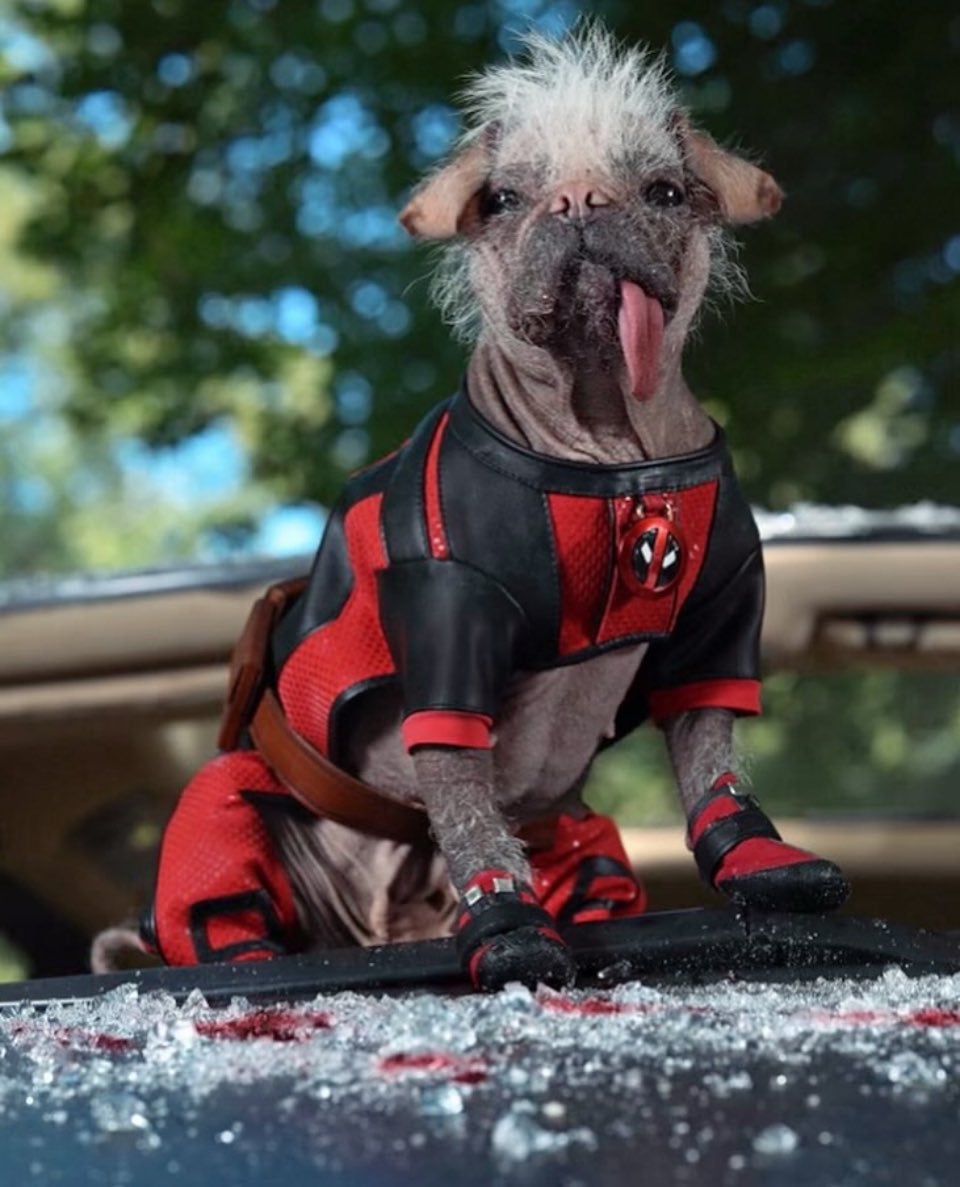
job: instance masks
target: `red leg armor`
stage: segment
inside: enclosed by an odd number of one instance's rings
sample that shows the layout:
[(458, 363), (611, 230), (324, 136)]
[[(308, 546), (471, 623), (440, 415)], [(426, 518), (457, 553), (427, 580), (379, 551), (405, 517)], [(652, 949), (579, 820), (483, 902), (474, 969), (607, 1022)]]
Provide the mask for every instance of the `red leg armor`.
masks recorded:
[(296, 948), (299, 939), (296, 912), (290, 884), (255, 804), (258, 796), (288, 796), (256, 754), (238, 751), (221, 755), (204, 766), (187, 786), (167, 827), (161, 847), (152, 925), (145, 928), (145, 938), (169, 964), (192, 964), (212, 961), (262, 959)]
[(541, 903), (560, 925), (640, 915), (646, 908), (646, 893), (633, 874), (616, 825), (611, 818), (589, 812), (583, 819), (564, 814), (557, 818), (553, 841), (549, 848), (529, 853), (534, 889)]

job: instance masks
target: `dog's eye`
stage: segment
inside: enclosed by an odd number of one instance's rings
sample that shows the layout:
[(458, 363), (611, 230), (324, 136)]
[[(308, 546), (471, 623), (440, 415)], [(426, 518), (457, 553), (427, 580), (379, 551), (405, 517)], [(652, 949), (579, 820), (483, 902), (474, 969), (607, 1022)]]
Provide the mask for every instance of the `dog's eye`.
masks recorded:
[(644, 196), (650, 204), (663, 207), (676, 207), (686, 202), (686, 193), (680, 185), (666, 180), (659, 180), (651, 183), (647, 188)]
[(518, 192), (505, 188), (487, 190), (481, 198), (481, 213), (484, 218), (518, 209), (521, 204), (521, 198)]

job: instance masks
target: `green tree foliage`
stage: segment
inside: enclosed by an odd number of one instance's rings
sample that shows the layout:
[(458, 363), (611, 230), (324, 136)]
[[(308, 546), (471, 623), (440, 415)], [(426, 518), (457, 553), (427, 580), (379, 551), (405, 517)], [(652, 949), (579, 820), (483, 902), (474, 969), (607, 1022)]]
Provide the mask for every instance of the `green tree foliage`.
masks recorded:
[[(462, 359), (426, 302), (427, 254), (407, 245), (393, 218), (409, 185), (447, 149), (457, 126), (449, 100), (464, 75), (517, 43), (511, 28), (564, 25), (577, 6), (526, 0), (452, 5), (438, 0), (227, 1), (13, 0), (10, 14), (46, 51), (6, 53), (7, 168), (32, 178), (37, 194), (20, 249), (60, 273), (70, 288), (75, 371), (67, 406), (76, 425), (120, 427), (158, 443), (175, 441), (227, 413), (241, 418), (257, 469), (283, 497), (332, 499), (347, 469), (397, 444), (423, 409), (455, 385)], [(590, 7), (626, 38), (666, 47), (696, 116), (722, 139), (759, 151), (790, 195), (785, 211), (773, 225), (751, 232), (745, 258), (759, 300), (708, 326), (690, 364), (698, 389), (721, 419), (732, 421), (744, 479), (757, 502), (778, 506), (800, 498), (880, 504), (954, 494), (947, 471), (959, 447), (946, 397), (956, 383), (960, 253), (955, 210), (960, 128), (954, 89), (960, 26), (950, 0), (915, 6), (789, 0), (687, 4), (681, 20), (663, 4), (603, 2)]]
[[(960, 811), (957, 799), (957, 779), (960, 762), (960, 701), (955, 673), (905, 673), (877, 670), (814, 676), (785, 672), (769, 675), (764, 684), (765, 715), (739, 724), (740, 771), (773, 815), (881, 814), (918, 817), (956, 817)], [(681, 814), (656, 731), (640, 730), (599, 759), (593, 775), (593, 802), (631, 825), (681, 821)]]

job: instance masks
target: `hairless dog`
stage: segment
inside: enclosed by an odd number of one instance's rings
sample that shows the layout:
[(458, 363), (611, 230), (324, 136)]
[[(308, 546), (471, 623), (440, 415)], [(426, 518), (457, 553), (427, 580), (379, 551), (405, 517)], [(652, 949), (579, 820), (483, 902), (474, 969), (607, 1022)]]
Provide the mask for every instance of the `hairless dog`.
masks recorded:
[(849, 891), (836, 865), (784, 842), (756, 801), (738, 787), (732, 732), (736, 716), (758, 712), (763, 573), (758, 533), (735, 478), (723, 434), (697, 403), (682, 374), (683, 347), (705, 300), (743, 285), (731, 251), (731, 229), (776, 213), (782, 194), (771, 176), (692, 126), (661, 63), (590, 25), (560, 41), (530, 37), (523, 59), (491, 68), (470, 83), (465, 94), (466, 131), (451, 159), (417, 188), (399, 218), (413, 238), (443, 242), (435, 298), (471, 348), (462, 388), (429, 415), (399, 451), (352, 478), (330, 519), (306, 588), (286, 608), (270, 639), (270, 685), (290, 730), (341, 769), (393, 800), (425, 809), (433, 845), (419, 846), (306, 812), (248, 735), (202, 768), (183, 794), (163, 841), (149, 940), (168, 962), (257, 958), (310, 945), (363, 944), (452, 934), (475, 986), (493, 990), (512, 980), (566, 984), (575, 970), (562, 930), (570, 922), (636, 915), (645, 905), (613, 823), (586, 808), (580, 793), (596, 752), (648, 718), (663, 730), (700, 875), (719, 892), (750, 907), (808, 911), (833, 909)]

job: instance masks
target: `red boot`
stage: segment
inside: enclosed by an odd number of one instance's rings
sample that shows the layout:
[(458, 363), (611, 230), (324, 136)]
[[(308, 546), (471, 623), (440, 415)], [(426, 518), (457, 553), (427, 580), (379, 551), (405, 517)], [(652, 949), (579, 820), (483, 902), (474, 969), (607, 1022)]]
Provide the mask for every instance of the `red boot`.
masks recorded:
[(687, 844), (692, 851), (701, 876), (711, 887), (739, 904), (769, 911), (820, 912), (839, 908), (849, 895), (850, 886), (840, 869), (833, 863), (785, 843), (755, 798), (737, 791), (735, 777), (729, 773), (719, 777), (690, 814)]
[(560, 988), (573, 983), (576, 967), (572, 953), (556, 931), (551, 917), (538, 902), (531, 888), (503, 870), (487, 869), (474, 876), (465, 887), (455, 927), (457, 951), (474, 987), (486, 991), (495, 991), (514, 980), (533, 988), (542, 983)]

